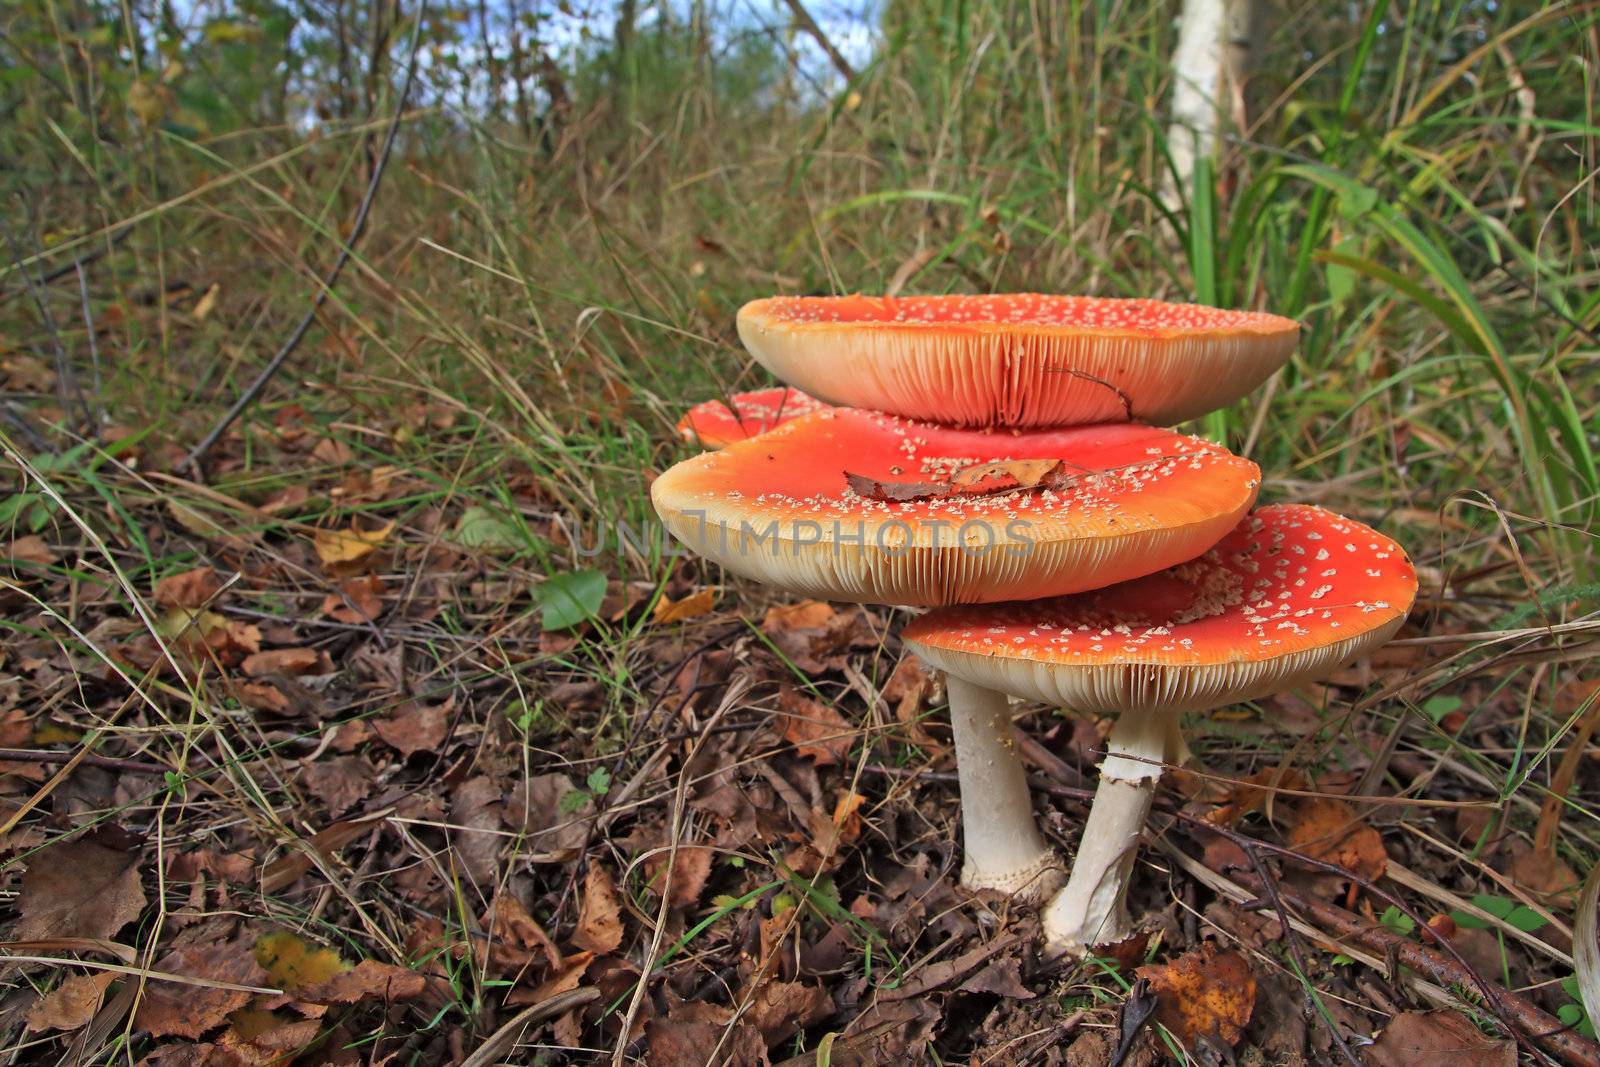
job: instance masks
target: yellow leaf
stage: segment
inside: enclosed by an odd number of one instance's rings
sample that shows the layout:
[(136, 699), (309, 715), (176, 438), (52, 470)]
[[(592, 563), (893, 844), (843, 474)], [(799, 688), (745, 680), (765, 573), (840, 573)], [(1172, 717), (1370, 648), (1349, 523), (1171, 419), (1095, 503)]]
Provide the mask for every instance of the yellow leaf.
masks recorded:
[(220, 289), (220, 283), (213, 283), (202, 296), (191, 312), (192, 316), (197, 322), (205, 320), (214, 309)]
[(320, 984), (349, 969), (349, 965), (332, 949), (313, 944), (288, 931), (274, 931), (263, 936), (254, 944), (253, 953), (257, 962), (267, 972), (269, 984), (290, 992)]
[(133, 82), (128, 91), (127, 98), (128, 107), (145, 126), (155, 126), (163, 120), (168, 110), (170, 91), (163, 86), (143, 80)]
[(704, 616), (712, 611), (714, 603), (714, 594), (710, 589), (698, 591), (677, 601), (664, 598), (657, 603), (654, 613), (654, 620), (659, 623), (672, 623)]
[(216, 630), (227, 627), (227, 619), (216, 612), (180, 607), (174, 607), (162, 614), (157, 620), (156, 629), (161, 636), (169, 640), (185, 637), (190, 637), (199, 640)]
[(396, 525), (391, 522), (373, 530), (363, 530), (353, 524), (347, 529), (327, 531), (317, 530), (314, 539), (314, 546), (318, 556), (324, 565), (332, 565), (352, 563), (362, 560), (383, 543)]

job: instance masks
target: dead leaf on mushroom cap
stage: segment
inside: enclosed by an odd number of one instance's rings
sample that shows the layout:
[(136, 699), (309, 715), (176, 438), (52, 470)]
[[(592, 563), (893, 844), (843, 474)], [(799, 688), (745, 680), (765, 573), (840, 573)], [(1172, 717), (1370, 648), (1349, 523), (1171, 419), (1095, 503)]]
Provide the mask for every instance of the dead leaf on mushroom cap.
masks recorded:
[(1238, 1042), (1252, 1014), (1256, 995), (1256, 983), (1245, 956), (1208, 943), (1166, 964), (1138, 967), (1136, 975), (1148, 979), (1157, 999), (1156, 1018), (1189, 1049), (1202, 1037), (1220, 1041), (1231, 1047)]
[(884, 502), (906, 502), (931, 499), (988, 496), (1016, 492), (1038, 492), (1069, 489), (1088, 479), (1130, 476), (1136, 471), (1169, 460), (1173, 457), (1155, 457), (1151, 461), (1108, 470), (1086, 470), (1061, 460), (1043, 459), (990, 461), (965, 467), (952, 474), (947, 481), (897, 481), (878, 479), (846, 471), (844, 477), (849, 489), (868, 500)]

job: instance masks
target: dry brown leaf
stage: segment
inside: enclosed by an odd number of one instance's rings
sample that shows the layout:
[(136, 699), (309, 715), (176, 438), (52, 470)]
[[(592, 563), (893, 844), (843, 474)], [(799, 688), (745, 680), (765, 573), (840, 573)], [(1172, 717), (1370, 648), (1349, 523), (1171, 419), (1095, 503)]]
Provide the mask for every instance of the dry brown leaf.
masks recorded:
[(221, 590), (221, 583), (214, 569), (208, 566), (203, 566), (160, 579), (155, 585), (154, 598), (157, 604), (169, 608), (199, 609), (211, 602)]
[(55, 563), (58, 557), (51, 551), (42, 537), (35, 535), (28, 535), (11, 541), (0, 554), (0, 559), (14, 563), (28, 563), (43, 567)]
[(12, 935), (17, 941), (56, 938), (110, 939), (127, 923), (137, 918), (146, 903), (135, 856), (82, 838), (49, 847), (31, 856), (16, 905), (20, 918)]
[(703, 846), (680, 845), (675, 854), (664, 850), (646, 862), (645, 866), (651, 889), (659, 895), (667, 876), (669, 859), (671, 862), (670, 883), (667, 887), (669, 906), (676, 909), (693, 906), (697, 902), (709, 876), (713, 857), (712, 849)]
[(1509, 1039), (1497, 1039), (1484, 1035), (1473, 1022), (1455, 1011), (1441, 1010), (1425, 1012), (1406, 1012), (1395, 1016), (1363, 1053), (1363, 1057), (1371, 1067), (1514, 1067), (1517, 1062), (1515, 1043)]
[(814, 600), (805, 600), (791, 604), (773, 606), (766, 611), (761, 627), (764, 633), (774, 636), (797, 630), (820, 629), (826, 627), (835, 614), (835, 609), (825, 602)]
[(345, 443), (337, 438), (324, 437), (314, 447), (312, 451), (312, 457), (322, 463), (332, 466), (342, 466), (350, 463), (354, 458), (353, 450)]
[(595, 811), (592, 799), (586, 792), (575, 807), (567, 798), (577, 791), (572, 779), (559, 771), (530, 777), (514, 788), (506, 806), (506, 822), (511, 828), (520, 830), (527, 835), (527, 848), (542, 853), (555, 853), (581, 847), (586, 839)]
[[(149, 1032), (154, 1037), (173, 1035), (194, 1039), (225, 1024), (230, 1014), (245, 1005), (253, 995), (242, 991), (161, 981), (147, 982), (134, 1022), (135, 1028)], [(267, 975), (253, 957), (249, 936), (241, 935), (229, 940), (212, 939), (185, 944), (167, 953), (155, 965), (156, 970), (208, 980), (243, 985), (263, 986)]]
[(244, 705), (254, 710), (282, 716), (290, 715), (292, 706), (287, 696), (278, 688), (269, 682), (242, 682), (234, 681), (230, 688), (233, 695)]
[(295, 1055), (309, 1047), (322, 1032), (322, 1024), (318, 1019), (285, 1020), (270, 1012), (243, 1009), (232, 1016), (232, 1026), (218, 1038), (214, 1047), (220, 1055), (206, 1058), (203, 1062), (209, 1067), (280, 1067), (293, 1061)]
[(408, 758), (416, 752), (433, 752), (444, 740), (448, 731), (449, 717), (454, 701), (453, 697), (438, 705), (409, 703), (388, 717), (372, 721), (373, 732), (386, 744), (400, 752), (403, 758)]
[(541, 925), (535, 920), (515, 894), (503, 889), (497, 893), (491, 906), (491, 915), (485, 917), (491, 936), (489, 945), (490, 959), (499, 974), (525, 971), (538, 955), (554, 971), (563, 966), (562, 955)]
[(298, 776), (299, 783), (313, 796), (322, 802), (328, 812), (335, 815), (348, 811), (371, 792), (374, 783), (372, 766), (363, 756), (345, 755), (315, 759), (303, 766)]
[(620, 946), (623, 936), (623, 925), (621, 921), (621, 903), (612, 876), (600, 862), (591, 859), (587, 869), (577, 925), (571, 941), (580, 948), (599, 954), (611, 952)]
[(835, 1007), (832, 999), (824, 989), (799, 982), (769, 981), (760, 988), (752, 999), (746, 1020), (760, 1032), (765, 1043), (770, 1046), (787, 1040), (801, 1029), (813, 1025), (834, 1012)]
[(383, 607), (382, 595), (384, 587), (383, 580), (374, 574), (348, 579), (340, 583), (339, 592), (330, 594), (324, 599), (321, 609), (323, 614), (337, 621), (350, 625), (364, 625), (372, 622), (382, 615)]
[(1312, 858), (1339, 865), (1370, 880), (1381, 877), (1387, 866), (1388, 858), (1379, 833), (1363, 821), (1353, 806), (1344, 801), (1330, 798), (1313, 798), (1295, 807), (1287, 836), (1288, 846)]
[(381, 1000), (388, 1002), (415, 998), (425, 992), (427, 981), (422, 974), (405, 967), (369, 959), (361, 962), (349, 970), (341, 972), (314, 986), (298, 990), (294, 995), (295, 1000), (315, 1004), (348, 1004), (366, 1000)]
[(1545, 902), (1561, 908), (1570, 908), (1575, 904), (1581, 881), (1575, 871), (1554, 853), (1541, 853), (1538, 849), (1519, 844), (1514, 850), (1506, 873), (1520, 886), (1542, 898)]
[(365, 560), (386, 540), (397, 524), (390, 522), (371, 530), (363, 529), (354, 523), (348, 528), (333, 530), (318, 530), (314, 535), (313, 544), (318, 557), (325, 566), (345, 566)]
[(674, 602), (664, 597), (657, 604), (654, 611), (654, 621), (661, 624), (668, 624), (696, 618), (709, 614), (713, 610), (715, 595), (711, 589), (702, 589)]
[(119, 976), (115, 971), (101, 971), (87, 974), (69, 976), (57, 987), (37, 1001), (29, 1011), (26, 1018), (27, 1029), (34, 1031), (54, 1030), (71, 1031), (86, 1026), (99, 1009), (108, 988)]
[(1255, 1004), (1256, 982), (1245, 957), (1237, 952), (1219, 949), (1215, 944), (1208, 943), (1166, 964), (1138, 967), (1137, 976), (1148, 979), (1157, 999), (1156, 1018), (1176, 1036), (1186, 1048), (1192, 1048), (1198, 1038), (1205, 1037), (1231, 1046), (1237, 1043), (1250, 1019)]
[(819, 766), (829, 766), (843, 761), (857, 733), (836, 709), (801, 696), (796, 690), (785, 688), (780, 695), (780, 706), (785, 716), (783, 730), (784, 740), (795, 745), (796, 755), (811, 759)]
[(287, 648), (257, 652), (247, 656), (239, 667), (247, 675), (257, 677), (268, 674), (296, 675), (317, 673), (326, 668), (322, 652), (309, 648)]
[(314, 864), (311, 856), (306, 851), (307, 847), (320, 855), (327, 856), (367, 834), (394, 809), (388, 808), (359, 817), (335, 822), (317, 833), (302, 847), (294, 848), (265, 866), (261, 875), (261, 892), (270, 895), (290, 886), (311, 869)]
[(567, 958), (560, 970), (538, 986), (531, 989), (521, 988), (515, 990), (507, 997), (507, 1004), (514, 1005), (538, 1003), (576, 988), (591, 964), (596, 959), (593, 952), (580, 952)]
[(1222, 804), (1205, 815), (1206, 820), (1216, 825), (1233, 827), (1244, 817), (1260, 808), (1275, 791), (1285, 789), (1303, 789), (1306, 784), (1304, 777), (1298, 771), (1275, 768), (1263, 769), (1242, 782), (1228, 787)]
[(32, 720), (26, 711), (21, 708), (12, 708), (0, 714), (0, 744), (9, 747), (24, 747), (34, 740), (34, 729)]
[(665, 1016), (651, 1019), (646, 1027), (647, 1061), (653, 1067), (705, 1067), (708, 1050), (721, 1046), (721, 1063), (726, 1067), (753, 1067), (767, 1062), (765, 1043), (757, 1030), (745, 1020), (732, 1021), (732, 1010), (712, 1004), (692, 1000), (674, 1004)]
[(1030, 460), (998, 460), (974, 465), (955, 472), (950, 479), (950, 485), (965, 489), (983, 487), (990, 483), (1005, 484), (1009, 488), (1030, 488), (1041, 484), (1063, 465), (1060, 460), (1034, 459)]
[(506, 840), (500, 833), (502, 818), (502, 792), (487, 776), (480, 775), (466, 781), (454, 792), (449, 813), (451, 845), (462, 866), (472, 880), (480, 885), (492, 885), (498, 877), (500, 849)]

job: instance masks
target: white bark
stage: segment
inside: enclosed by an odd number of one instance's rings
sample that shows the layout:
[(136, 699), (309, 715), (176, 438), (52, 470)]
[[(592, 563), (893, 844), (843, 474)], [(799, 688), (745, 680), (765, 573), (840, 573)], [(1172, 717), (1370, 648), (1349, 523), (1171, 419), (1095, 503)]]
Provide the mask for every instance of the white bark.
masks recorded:
[(1187, 753), (1179, 728), (1179, 716), (1171, 713), (1122, 715), (1108, 739), (1108, 755), (1101, 768), (1100, 781), (1068, 882), (1045, 909), (1043, 921), (1047, 952), (1083, 956), (1095, 945), (1117, 943), (1133, 931), (1124, 899), (1143, 830), (1164, 764), (1181, 762)]
[(1177, 41), (1172, 60), (1172, 93), (1167, 141), (1172, 167), (1164, 174), (1161, 186), (1161, 198), (1169, 209), (1178, 210), (1191, 193), (1196, 160), (1213, 156), (1223, 101), (1223, 81), (1228, 29), (1228, 0), (1183, 0)]
[(994, 889), (1031, 903), (1043, 901), (1061, 885), (1063, 874), (1060, 862), (1037, 829), (1024, 771), (1015, 742), (1008, 698), (1002, 693), (947, 675), (946, 684), (956, 748), (963, 823), (964, 864), (960, 884), (970, 889)]

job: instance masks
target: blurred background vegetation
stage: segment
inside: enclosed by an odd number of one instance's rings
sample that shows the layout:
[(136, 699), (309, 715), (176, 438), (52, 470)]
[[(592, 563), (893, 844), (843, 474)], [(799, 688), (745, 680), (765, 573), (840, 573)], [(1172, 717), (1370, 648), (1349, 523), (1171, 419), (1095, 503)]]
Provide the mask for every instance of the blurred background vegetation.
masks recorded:
[[(418, 4), (393, 0), (11, 0), (0, 14), (1, 355), (9, 360), (7, 434), (102, 436), (109, 424), (189, 448), (271, 356), (307, 309), (354, 224), (392, 116), (399, 115), (393, 155), (352, 261), (281, 374), (209, 461), (212, 475), (249, 496), (251, 432), (288, 404), (358, 425), (423, 401), (468, 415), (446, 432), (353, 435), (355, 446), (435, 469), (491, 498), (507, 457), (542, 479), (563, 508), (646, 521), (642, 476), (671, 457), (670, 423), (689, 401), (762, 381), (731, 333), (736, 306), (768, 292), (1041, 290), (1140, 295), (1263, 308), (1300, 318), (1308, 329), (1293, 367), (1268, 391), (1196, 427), (1252, 455), (1270, 472), (1269, 495), (1294, 495), (1438, 534), (1437, 509), (1494, 500), (1541, 554), (1540, 584), (1576, 589), (1592, 578), (1597, 415), (1596, 110), (1600, 33), (1594, 6), (1488, 2), (1256, 3), (1215, 153), (1171, 196), (1167, 134), (1179, 5), (1162, 1), (890, 0), (876, 7), (626, 0), (580, 9), (540, 0)], [(29, 360), (62, 372), (30, 399)]]

